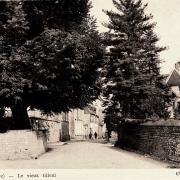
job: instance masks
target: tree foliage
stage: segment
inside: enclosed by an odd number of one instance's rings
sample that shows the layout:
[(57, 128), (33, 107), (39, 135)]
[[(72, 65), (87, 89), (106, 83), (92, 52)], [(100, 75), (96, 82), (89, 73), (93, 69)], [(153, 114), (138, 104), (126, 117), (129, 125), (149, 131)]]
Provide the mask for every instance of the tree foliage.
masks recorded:
[(163, 83), (163, 77), (160, 73), (160, 58), (159, 53), (167, 48), (163, 47), (159, 47), (157, 44), (159, 40), (154, 30), (156, 24), (152, 22), (153, 15), (146, 14), (146, 9), (148, 5), (142, 3), (142, 0), (113, 0), (113, 3), (117, 10), (118, 11), (103, 11), (109, 16), (109, 23), (104, 25), (109, 28), (109, 32), (105, 34), (105, 42), (110, 48), (107, 58), (107, 61), (105, 67), (105, 80), (107, 84), (104, 90), (104, 95), (108, 98), (111, 94), (111, 109), (110, 113), (112, 113), (117, 110), (116, 106), (119, 104), (119, 110), (121, 118), (145, 118), (154, 116), (163, 117), (167, 116), (166, 109), (166, 102), (168, 101), (167, 90)]
[(98, 69), (101, 68), (104, 49), (101, 43), (101, 39), (95, 27), (95, 20), (89, 16), (89, 10), (91, 6), (88, 0), (79, 0), (75, 1), (65, 0), (49, 1), (12, 1), (0, 2), (1, 15), (0, 20), (1, 43), (0, 50), (0, 102), (2, 106), (11, 108), (13, 116), (14, 123), (15, 128), (29, 128), (30, 124), (28, 122), (27, 107), (36, 108), (41, 110), (47, 114), (54, 112), (59, 113), (63, 111), (67, 111), (71, 108), (80, 107), (84, 107), (88, 103), (96, 99), (100, 92), (100, 86), (97, 81), (99, 74)]

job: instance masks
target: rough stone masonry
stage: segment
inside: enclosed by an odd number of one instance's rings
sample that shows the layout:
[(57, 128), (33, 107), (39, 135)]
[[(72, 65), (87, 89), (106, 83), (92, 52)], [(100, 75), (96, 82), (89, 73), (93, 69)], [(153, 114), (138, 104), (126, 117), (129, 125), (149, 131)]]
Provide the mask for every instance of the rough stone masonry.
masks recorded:
[(153, 155), (162, 159), (170, 160), (173, 161), (180, 162), (180, 126), (158, 126), (138, 125), (125, 125), (123, 126), (122, 126), (120, 131), (119, 134), (119, 143), (125, 147), (126, 147), (143, 152), (143, 153)]
[(29, 130), (13, 130), (3, 134), (0, 134), (0, 146), (1, 144), (0, 153), (0, 159), (3, 160), (8, 160), (23, 159), (27, 159), (36, 158), (41, 154), (45, 152), (47, 148), (46, 138), (44, 133), (40, 131), (40, 132), (33, 131)]

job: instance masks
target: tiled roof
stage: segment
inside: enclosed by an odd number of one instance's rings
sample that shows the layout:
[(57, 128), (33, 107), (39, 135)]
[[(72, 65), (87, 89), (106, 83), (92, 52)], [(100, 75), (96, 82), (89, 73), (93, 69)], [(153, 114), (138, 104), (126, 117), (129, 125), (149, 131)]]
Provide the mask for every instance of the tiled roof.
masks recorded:
[(169, 76), (166, 81), (166, 84), (169, 86), (180, 86), (180, 74), (177, 69), (174, 69), (173, 71)]

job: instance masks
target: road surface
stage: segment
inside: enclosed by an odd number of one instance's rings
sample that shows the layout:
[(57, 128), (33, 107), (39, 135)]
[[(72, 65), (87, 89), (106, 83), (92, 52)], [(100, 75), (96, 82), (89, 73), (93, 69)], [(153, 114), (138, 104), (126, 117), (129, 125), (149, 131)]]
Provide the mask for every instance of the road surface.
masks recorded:
[(26, 160), (4, 161), (0, 161), (0, 169), (9, 168), (13, 168), (23, 169), (21, 168), (32, 169), (37, 168), (42, 169), (47, 168), (52, 169), (57, 168), (68, 169), (77, 168), (90, 169), (88, 168), (95, 169), (115, 168), (118, 169), (127, 169), (131, 168), (136, 169), (152, 169), (167, 168), (168, 164), (154, 160), (150, 158), (131, 152), (130, 152), (116, 148), (114, 148), (112, 144), (108, 144), (88, 142), (71, 142), (64, 145), (61, 143), (52, 144), (50, 151), (42, 155), (37, 159)]

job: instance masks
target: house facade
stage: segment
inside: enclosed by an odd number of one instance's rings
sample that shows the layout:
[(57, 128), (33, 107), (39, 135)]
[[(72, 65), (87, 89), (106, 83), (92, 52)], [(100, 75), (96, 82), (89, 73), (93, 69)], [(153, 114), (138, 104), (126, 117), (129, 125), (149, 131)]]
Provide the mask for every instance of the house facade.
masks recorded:
[[(30, 118), (33, 130), (45, 130), (46, 132), (48, 142), (69, 141), (67, 140), (74, 139), (82, 139), (80, 140), (88, 139), (91, 132), (94, 136), (95, 131), (96, 132), (98, 138), (102, 138), (105, 134), (104, 117), (102, 106), (98, 103), (96, 101), (96, 103), (88, 106), (83, 109), (72, 109), (71, 111), (64, 113), (58, 114), (54, 114), (51, 116), (44, 115), (38, 110), (34, 110), (28, 109), (28, 114)], [(8, 109), (6, 111), (6, 116), (10, 117), (12, 116), (11, 111), (12, 110)]]
[(31, 120), (33, 127), (33, 129), (37, 129), (46, 130), (48, 142), (50, 142), (67, 141), (71, 139), (84, 140), (89, 138), (89, 135), (91, 132), (94, 136), (95, 131), (97, 133), (97, 137), (99, 138), (103, 137), (105, 133), (102, 109), (99, 106), (95, 105), (90, 105), (82, 109), (73, 109), (70, 111), (65, 113), (57, 114), (59, 115), (53, 114), (55, 115), (49, 116), (43, 115), (40, 111), (36, 110), (30, 110), (29, 109), (28, 114)]
[(175, 68), (174, 69), (168, 77), (166, 81), (166, 83), (170, 88), (170, 93), (172, 98), (171, 98), (172, 100), (170, 108), (169, 106), (170, 118), (180, 118), (180, 62), (179, 62), (175, 64)]
[(103, 124), (103, 119), (101, 119), (99, 118), (103, 116), (99, 116), (97, 108), (93, 106), (88, 106), (83, 109), (75, 109), (71, 110), (68, 114), (70, 130), (70, 138), (73, 139), (88, 139), (90, 133), (94, 134), (96, 132), (98, 136), (98, 138), (102, 138), (103, 128), (104, 122)]

